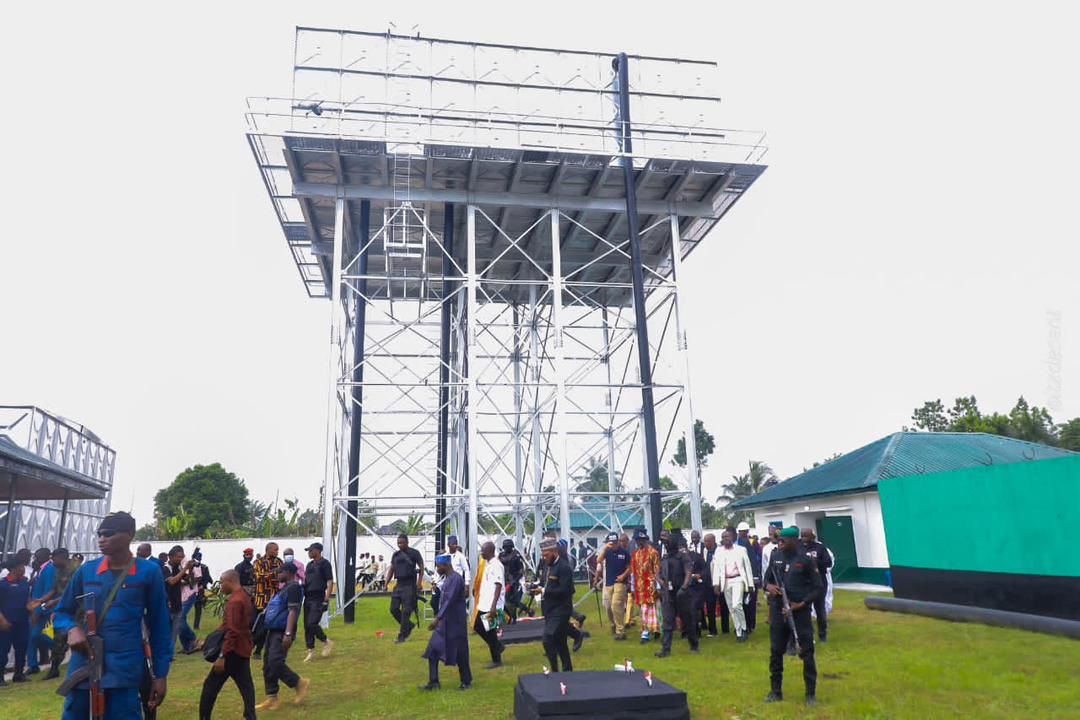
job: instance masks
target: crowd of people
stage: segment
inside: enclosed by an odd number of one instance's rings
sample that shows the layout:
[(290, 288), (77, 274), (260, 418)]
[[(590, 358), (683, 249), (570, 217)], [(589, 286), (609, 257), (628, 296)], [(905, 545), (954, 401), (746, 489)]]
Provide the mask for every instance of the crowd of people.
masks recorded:
[[(604, 610), (614, 641), (626, 641), (628, 627), (640, 622), (640, 643), (661, 642), (655, 657), (670, 657), (676, 636), (686, 639), (691, 653), (699, 652), (701, 636), (714, 638), (734, 632), (736, 642), (746, 643), (757, 628), (758, 594), (765, 590), (769, 614), (771, 702), (782, 700), (783, 656), (796, 654), (802, 659), (806, 703), (816, 702), (816, 669), (812, 618), (816, 618), (818, 642), (827, 640), (829, 576), (833, 556), (809, 528), (774, 528), (761, 540), (743, 522), (716, 535), (693, 530), (687, 539), (680, 530), (663, 530), (655, 543), (643, 528), (628, 533), (609, 533), (598, 553), (583, 549), (583, 544), (567, 552), (567, 542), (548, 532), (540, 545), (541, 561), (529, 582), (526, 563), (510, 538), (503, 541), (502, 551), (496, 555), (494, 542), (484, 542), (474, 576), (455, 536), (448, 537), (447, 548), (435, 557), (436, 576), (431, 604), (436, 616), (424, 656), (429, 662), (429, 681), (420, 688), (426, 691), (440, 689), (439, 663), (457, 667), (462, 691), (472, 686), (467, 637), (469, 629), (484, 641), (492, 658), (487, 668), (500, 667), (505, 649), (499, 627), (533, 611), (522, 600), (526, 593), (539, 597), (544, 621), (543, 647), (552, 671), (573, 671), (572, 654), (582, 647), (584, 618), (574, 609), (574, 566), (586, 565), (591, 588), (602, 593)], [(399, 627), (396, 643), (404, 643), (419, 620), (417, 597), (424, 577), (423, 558), (402, 534), (383, 579), (394, 586), (390, 611)]]
[[(315, 658), (316, 641), (322, 644), (321, 657), (329, 656), (334, 645), (321, 626), (333, 588), (333, 570), (317, 541), (306, 548), (307, 563), (300, 562), (289, 547), (279, 558), (277, 543), (270, 542), (257, 558), (253, 548), (244, 549), (242, 562), (220, 574), (215, 591), (222, 600), (222, 624), (201, 643), (195, 634), (214, 582), (197, 547), (188, 559), (181, 544), (154, 558), (147, 542), (130, 551), (136, 525), (133, 516), (119, 511), (103, 518), (96, 532), (102, 558), (87, 562), (63, 548), (17, 551), (0, 573), (0, 660), (14, 656), (12, 683), (25, 683), (48, 662), (47, 680), (58, 679), (65, 656), (69, 658), (67, 673), (57, 691), (64, 696), (63, 718), (153, 718), (166, 695), (168, 674), (178, 645), (179, 653), (213, 652), (211, 668), (203, 684), (199, 718), (210, 719), (218, 693), (231, 678), (243, 699), (245, 719), (255, 719), (257, 711), (279, 708), (281, 683), (295, 691), (295, 703), (302, 703), (311, 684), (288, 666), (288, 653), (302, 627), (307, 651), (304, 663)], [(266, 698), (257, 705), (250, 659), (262, 659)], [(5, 668), (0, 669), (0, 685), (5, 685)], [(51, 621), (52, 638), (45, 634)], [(194, 609), (193, 627), (187, 621)]]
[[(243, 699), (245, 719), (281, 706), (281, 684), (295, 691), (295, 703), (303, 702), (311, 684), (288, 665), (288, 654), (302, 627), (306, 652), (303, 662), (331, 654), (333, 643), (322, 628), (333, 588), (333, 569), (317, 542), (305, 548), (307, 563), (298, 561), (292, 549), (269, 542), (260, 554), (247, 547), (239, 564), (222, 572), (216, 584), (197, 546), (188, 559), (181, 544), (153, 559), (147, 542), (130, 551), (136, 521), (123, 511), (104, 517), (97, 531), (101, 559), (86, 563), (63, 548), (18, 551), (0, 573), (0, 659), (14, 655), (12, 683), (23, 683), (48, 663), (47, 681), (59, 678), (61, 664), (71, 649), (67, 674), (58, 691), (64, 695), (64, 719), (86, 717), (99, 692), (108, 718), (154, 717), (166, 694), (168, 673), (175, 653), (204, 653), (213, 663), (203, 685), (198, 716), (210, 719), (218, 694), (230, 678)], [(573, 656), (584, 644), (584, 617), (574, 608), (575, 568), (586, 567), (589, 586), (600, 595), (614, 641), (627, 641), (629, 627), (640, 624), (640, 643), (660, 642), (656, 658), (671, 656), (677, 635), (687, 641), (689, 653), (698, 653), (702, 636), (715, 638), (733, 631), (737, 642), (746, 643), (756, 629), (758, 594), (765, 590), (770, 630), (770, 701), (781, 700), (784, 656), (797, 654), (802, 659), (806, 701), (813, 704), (816, 696), (815, 617), (818, 643), (827, 640), (832, 555), (809, 528), (774, 528), (760, 542), (745, 523), (716, 535), (665, 529), (654, 542), (644, 529), (608, 535), (598, 552), (583, 545), (572, 548), (554, 532), (546, 532), (539, 547), (540, 560), (533, 573), (512, 539), (482, 543), (475, 573), (455, 535), (434, 559), (431, 635), (423, 655), (430, 669), (425, 691), (440, 689), (439, 665), (457, 666), (462, 691), (473, 686), (467, 634), (473, 631), (484, 643), (490, 656), (489, 669), (503, 665), (502, 627), (534, 614), (537, 599), (543, 622), (543, 649), (551, 671), (573, 671)], [(418, 605), (423, 596), (425, 569), (423, 557), (402, 534), (388, 563), (369, 554), (358, 562), (358, 578), (391, 587), (390, 611), (398, 627), (397, 643), (405, 643), (420, 622)], [(212, 591), (222, 599), (223, 622), (201, 643), (196, 638), (203, 609)], [(250, 660), (261, 660), (266, 699), (257, 705)]]

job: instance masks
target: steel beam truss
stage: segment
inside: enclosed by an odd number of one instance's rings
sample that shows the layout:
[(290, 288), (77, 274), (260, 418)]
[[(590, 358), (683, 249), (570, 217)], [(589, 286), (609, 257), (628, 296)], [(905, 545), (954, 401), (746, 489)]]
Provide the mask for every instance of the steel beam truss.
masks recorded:
[[(404, 516), (429, 539), (420, 548), (428, 559), (447, 533), (459, 534), (475, 568), (480, 539), (513, 537), (533, 562), (541, 531), (554, 527), (572, 544), (598, 532), (650, 525), (649, 492), (645, 469), (637, 330), (632, 307), (603, 305), (605, 282), (586, 279), (589, 264), (565, 264), (559, 255), (568, 233), (594, 238), (596, 262), (613, 255), (629, 263), (629, 239), (597, 234), (560, 209), (545, 210), (524, 232), (509, 233), (500, 224), (500, 215), (471, 204), (456, 208), (465, 217), (465, 236), (455, 238), (459, 253), (446, 246), (452, 222), (438, 232), (427, 223), (424, 207), (407, 203), (362, 217), (382, 217), (381, 227), (350, 228), (350, 199), (341, 191), (336, 201), (331, 314), (331, 356), (324, 535), (339, 575), (355, 566), (344, 553), (351, 528), (375, 535), (381, 523)], [(674, 271), (666, 276), (643, 265), (659, 457), (670, 460), (677, 438), (692, 432), (685, 334), (679, 315), (679, 218), (673, 214), (656, 219), (653, 226), (669, 223), (675, 240), (671, 250)], [(427, 255), (442, 258), (442, 273), (425, 275), (405, 300), (386, 266), (366, 266), (362, 257), (403, 223), (419, 229)], [(689, 504), (693, 524), (700, 527), (700, 493), (696, 469), (670, 468), (671, 483), (659, 492), (665, 519)], [(503, 252), (478, 258), (478, 238), (494, 231), (506, 242)], [(507, 279), (506, 264), (515, 265), (514, 279)], [(342, 608), (352, 603), (352, 592), (345, 592)], [(360, 337), (364, 352), (354, 352)]]

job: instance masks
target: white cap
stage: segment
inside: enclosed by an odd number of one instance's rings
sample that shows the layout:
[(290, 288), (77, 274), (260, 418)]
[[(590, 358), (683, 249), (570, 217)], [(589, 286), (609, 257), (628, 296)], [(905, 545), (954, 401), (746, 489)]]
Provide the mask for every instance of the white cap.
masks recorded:
[(749, 531), (750, 527), (748, 523), (744, 521), (739, 523), (736, 528), (737, 531)]

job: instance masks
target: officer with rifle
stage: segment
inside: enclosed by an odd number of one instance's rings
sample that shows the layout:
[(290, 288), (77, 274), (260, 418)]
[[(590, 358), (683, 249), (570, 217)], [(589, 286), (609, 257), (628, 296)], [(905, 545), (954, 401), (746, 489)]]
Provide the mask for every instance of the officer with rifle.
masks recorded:
[(811, 621), (811, 607), (816, 597), (824, 591), (824, 585), (815, 560), (807, 556), (800, 546), (798, 527), (788, 527), (781, 531), (777, 550), (772, 553), (764, 573), (770, 611), (770, 666), (771, 691), (766, 698), (766, 702), (782, 701), (783, 663), (784, 655), (789, 643), (793, 638), (797, 653), (802, 660), (807, 706), (816, 704), (816, 682), (817, 674), (814, 653), (813, 627)]
[(148, 707), (154, 711), (163, 702), (166, 694), (166, 681), (173, 655), (171, 627), (160, 568), (156, 562), (134, 557), (129, 550), (136, 526), (134, 518), (126, 512), (116, 512), (104, 517), (97, 530), (98, 546), (104, 558), (82, 564), (72, 577), (55, 611), (54, 626), (57, 632), (66, 633), (72, 653), (67, 676), (57, 692), (65, 697), (62, 720), (81, 720), (88, 718), (107, 720), (130, 720), (144, 717), (139, 692), (144, 670), (143, 622), (147, 630), (153, 676)]

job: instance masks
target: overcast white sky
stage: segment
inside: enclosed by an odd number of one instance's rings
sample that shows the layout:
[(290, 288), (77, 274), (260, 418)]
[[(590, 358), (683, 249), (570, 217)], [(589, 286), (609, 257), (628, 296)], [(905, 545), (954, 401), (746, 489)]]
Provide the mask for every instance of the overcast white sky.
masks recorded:
[(408, 3), (409, 15), (387, 16), (386, 3), (188, 3), (178, 13), (150, 3), (17, 3), (6, 7), (0, 34), (5, 149), (0, 194), (5, 222), (0, 247), (0, 403), (34, 403), (87, 424), (119, 451), (114, 508), (133, 508), (140, 522), (150, 518), (153, 494), (191, 463), (221, 461), (265, 501), (279, 492), (315, 503), (324, 460), (327, 307), (304, 294), (244, 139), (243, 102), (248, 95), (288, 95), (295, 24), (382, 30), (390, 19), (431, 36), (709, 58), (720, 60), (725, 126), (768, 130), (770, 168), (687, 265), (695, 410), (718, 440), (705, 478), (707, 498), (751, 459), (766, 460), (784, 477), (836, 451), (847, 451), (900, 428), (924, 399), (974, 393), (986, 409), (1007, 410), (1021, 393), (1037, 404), (1047, 403), (1048, 309), (1063, 312), (1063, 405), (1058, 420), (1080, 415), (1080, 299), (1077, 203), (1080, 142), (1075, 73), (1080, 61), (1075, 12), (1068, 3), (652, 3), (660, 12), (649, 16), (635, 3), (549, 2), (540, 3)]

